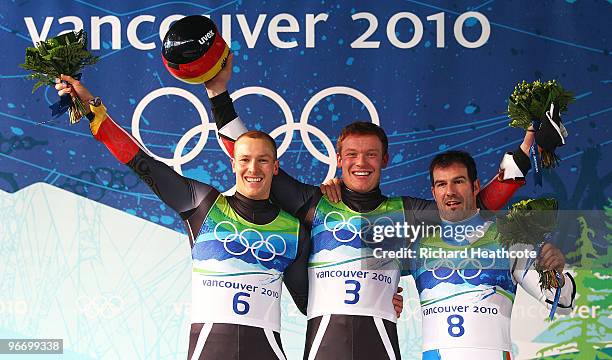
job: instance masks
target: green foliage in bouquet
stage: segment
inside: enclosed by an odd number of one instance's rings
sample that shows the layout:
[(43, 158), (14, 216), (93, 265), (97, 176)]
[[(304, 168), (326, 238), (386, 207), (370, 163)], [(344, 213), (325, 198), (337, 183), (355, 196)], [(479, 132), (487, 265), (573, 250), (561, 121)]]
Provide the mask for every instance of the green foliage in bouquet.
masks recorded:
[(533, 119), (543, 120), (546, 111), (550, 110), (550, 104), (554, 102), (555, 106), (559, 107), (560, 113), (566, 112), (568, 105), (575, 100), (573, 93), (566, 90), (555, 80), (550, 80), (546, 82), (541, 82), (540, 79), (528, 84), (525, 80), (518, 84), (509, 98), (508, 107), (508, 114), (511, 120), (509, 126), (527, 129), (531, 124)]
[(87, 36), (83, 29), (77, 32), (71, 32), (43, 41), (37, 43), (35, 47), (27, 47), (26, 52), (25, 63), (20, 65), (24, 69), (34, 72), (28, 76), (28, 79), (38, 80), (35, 84), (32, 91), (33, 92), (43, 85), (53, 85), (55, 80), (61, 74), (65, 74), (73, 76), (80, 72), (85, 66), (97, 63), (98, 57), (92, 55), (86, 48), (87, 40)]
[(542, 241), (544, 234), (552, 232), (556, 224), (556, 220), (558, 204), (556, 199), (548, 198), (541, 198), (524, 200), (514, 204), (507, 214), (497, 219), (497, 225), (500, 235), (500, 241), (502, 245), (508, 248), (513, 245), (518, 243), (536, 245)]
[[(87, 49), (87, 33), (83, 30), (76, 32), (71, 32), (43, 41), (37, 43), (35, 47), (28, 47), (26, 50), (25, 63), (20, 64), (21, 67), (32, 72), (27, 78), (38, 81), (33, 86), (32, 93), (40, 87), (44, 85), (53, 85), (56, 78), (59, 78), (60, 74), (74, 76), (82, 71), (85, 66), (94, 64), (98, 61), (98, 57), (91, 54)], [(75, 98), (69, 110), (71, 124), (79, 120), (85, 112), (82, 102), (77, 98)]]
[[(499, 240), (502, 245), (508, 249), (515, 244), (528, 244), (536, 247), (545, 239), (545, 234), (550, 233), (554, 230), (556, 223), (558, 204), (557, 200), (552, 198), (538, 198), (525, 200), (515, 203), (506, 215), (497, 218), (497, 226), (499, 234)], [(536, 269), (540, 276), (540, 286), (544, 289), (550, 289), (558, 286), (557, 280), (553, 271), (544, 271), (536, 262)]]

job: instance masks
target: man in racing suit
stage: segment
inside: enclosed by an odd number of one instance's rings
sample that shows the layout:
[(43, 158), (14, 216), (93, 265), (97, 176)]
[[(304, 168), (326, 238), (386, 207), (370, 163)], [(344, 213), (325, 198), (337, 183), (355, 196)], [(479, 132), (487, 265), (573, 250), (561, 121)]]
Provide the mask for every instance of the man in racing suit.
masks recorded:
[[(539, 282), (539, 276), (534, 267), (535, 263), (522, 256), (503, 255), (495, 222), (484, 220), (477, 208), (476, 197), (480, 189), (475, 162), (469, 154), (459, 151), (450, 151), (436, 156), (431, 163), (430, 170), (432, 190), (442, 221), (442, 231), (418, 241), (417, 254), (412, 271), (420, 298), (423, 316), (423, 360), (434, 360), (447, 359), (468, 360), (511, 359), (511, 348), (510, 329), (512, 309), (518, 283), (529, 294), (550, 308), (555, 295), (554, 290), (541, 290)], [(543, 246), (538, 261), (544, 269), (554, 269), (561, 275), (566, 260), (559, 249), (547, 243)], [(568, 272), (561, 277), (561, 290), (557, 312), (566, 314), (571, 312), (576, 289), (573, 279)], [(522, 253), (533, 250), (533, 246), (517, 244), (508, 250)], [(480, 255), (440, 257), (441, 251), (445, 253), (494, 254), (494, 256)]]
[[(308, 287), (307, 267), (310, 241), (308, 233), (297, 219), (270, 202), (269, 196), (272, 177), (279, 170), (275, 143), (266, 133), (249, 132), (236, 141), (232, 168), (236, 175), (237, 192), (231, 196), (224, 196), (212, 186), (181, 176), (168, 166), (147, 154), (132, 137), (109, 117), (103, 104), (99, 100), (91, 102), (89, 115), (91, 133), (122, 163), (130, 167), (162, 201), (179, 214), (185, 225), (191, 246), (193, 263), (192, 278), (192, 321), (189, 341), (188, 360), (233, 359), (285, 359), (280, 340), (280, 295), (283, 281), (300, 311), (305, 313)], [(60, 95), (69, 94), (79, 97), (85, 104), (94, 98), (80, 82), (68, 76), (62, 76), (63, 83), (58, 80), (56, 87)], [(232, 67), (228, 67), (219, 76), (224, 76)]]

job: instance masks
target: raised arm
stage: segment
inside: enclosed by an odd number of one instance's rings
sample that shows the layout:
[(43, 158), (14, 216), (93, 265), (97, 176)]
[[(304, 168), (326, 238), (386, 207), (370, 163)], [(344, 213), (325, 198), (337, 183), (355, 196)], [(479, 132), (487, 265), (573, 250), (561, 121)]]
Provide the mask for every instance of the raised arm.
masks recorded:
[(513, 152), (507, 152), (502, 159), (498, 173), (487, 185), (485, 185), (478, 195), (479, 207), (486, 210), (495, 211), (502, 209), (509, 201), (517, 190), (525, 184), (525, 178), (531, 166), (528, 155), (529, 149), (535, 138), (534, 132), (528, 130), (525, 134), (523, 141), (518, 149)]
[[(218, 130), (218, 133), (227, 152), (233, 158), (233, 145), (235, 140), (242, 134), (248, 131), (248, 130), (236, 112), (231, 98), (227, 90), (227, 84), (231, 76), (231, 66), (232, 58), (228, 57), (228, 62), (224, 69), (210, 81), (206, 83), (206, 90), (210, 100), (212, 113)], [(318, 187), (300, 182), (281, 169), (278, 175), (274, 176), (272, 183), (271, 194), (271, 199), (284, 210), (303, 220), (307, 215), (309, 209), (320, 198), (321, 193)]]
[[(130, 167), (153, 192), (165, 203), (179, 214), (183, 220), (187, 220), (207, 196), (212, 196), (219, 193), (209, 185), (181, 176), (165, 164), (155, 159), (144, 151), (133, 137), (110, 118), (104, 105), (100, 103), (98, 106), (90, 105), (91, 112), (87, 116), (90, 121), (90, 129), (94, 137), (105, 145), (114, 157), (122, 163)], [(63, 83), (58, 80), (56, 87), (59, 95), (69, 94), (79, 97), (86, 104), (94, 98), (82, 83), (68, 76), (62, 76)]]

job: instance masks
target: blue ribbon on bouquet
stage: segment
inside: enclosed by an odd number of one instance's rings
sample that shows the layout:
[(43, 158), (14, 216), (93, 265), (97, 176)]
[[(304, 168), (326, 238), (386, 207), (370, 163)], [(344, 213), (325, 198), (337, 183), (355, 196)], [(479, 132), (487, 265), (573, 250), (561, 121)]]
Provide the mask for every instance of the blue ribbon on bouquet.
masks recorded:
[[(542, 161), (538, 150), (537, 145), (534, 140), (530, 148), (530, 157), (532, 161), (534, 168), (534, 183), (538, 186), (542, 187)], [(539, 130), (541, 124), (541, 120), (535, 119), (531, 121), (535, 131)]]
[(544, 242), (540, 242), (536, 247), (536, 257), (534, 258), (528, 258), (522, 277), (523, 280), (528, 271), (531, 267), (537, 258), (540, 256), (541, 250), (544, 244)]
[(557, 278), (559, 286), (556, 288), (555, 295), (551, 309), (549, 316), (549, 320), (553, 321), (554, 315), (558, 306), (559, 301), (561, 292), (561, 285), (560, 287), (561, 281), (561, 274), (559, 274), (555, 269), (555, 277)]
[[(70, 107), (73, 103), (73, 100), (70, 94), (66, 94), (61, 96), (59, 101), (50, 105), (49, 107), (52, 111), (52, 115), (54, 119), (66, 113)], [(80, 80), (82, 74), (80, 73), (73, 76), (73, 79)], [(65, 83), (64, 81), (61, 82)]]

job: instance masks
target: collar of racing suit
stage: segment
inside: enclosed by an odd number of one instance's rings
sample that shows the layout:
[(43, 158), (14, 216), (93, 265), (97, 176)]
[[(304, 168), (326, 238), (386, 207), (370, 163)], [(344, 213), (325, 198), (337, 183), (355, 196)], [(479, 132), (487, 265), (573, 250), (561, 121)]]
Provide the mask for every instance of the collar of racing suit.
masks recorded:
[(261, 200), (253, 200), (237, 192), (234, 195), (227, 197), (228, 203), (241, 217), (250, 222), (260, 225), (266, 224), (272, 222), (278, 215), (280, 210), (278, 207), (271, 203), (269, 199)]
[(343, 184), (341, 188), (341, 192), (342, 200), (349, 208), (357, 212), (369, 212), (377, 208), (381, 203), (387, 199), (382, 193), (379, 187), (376, 188), (366, 193), (361, 193), (353, 191), (348, 188)]

